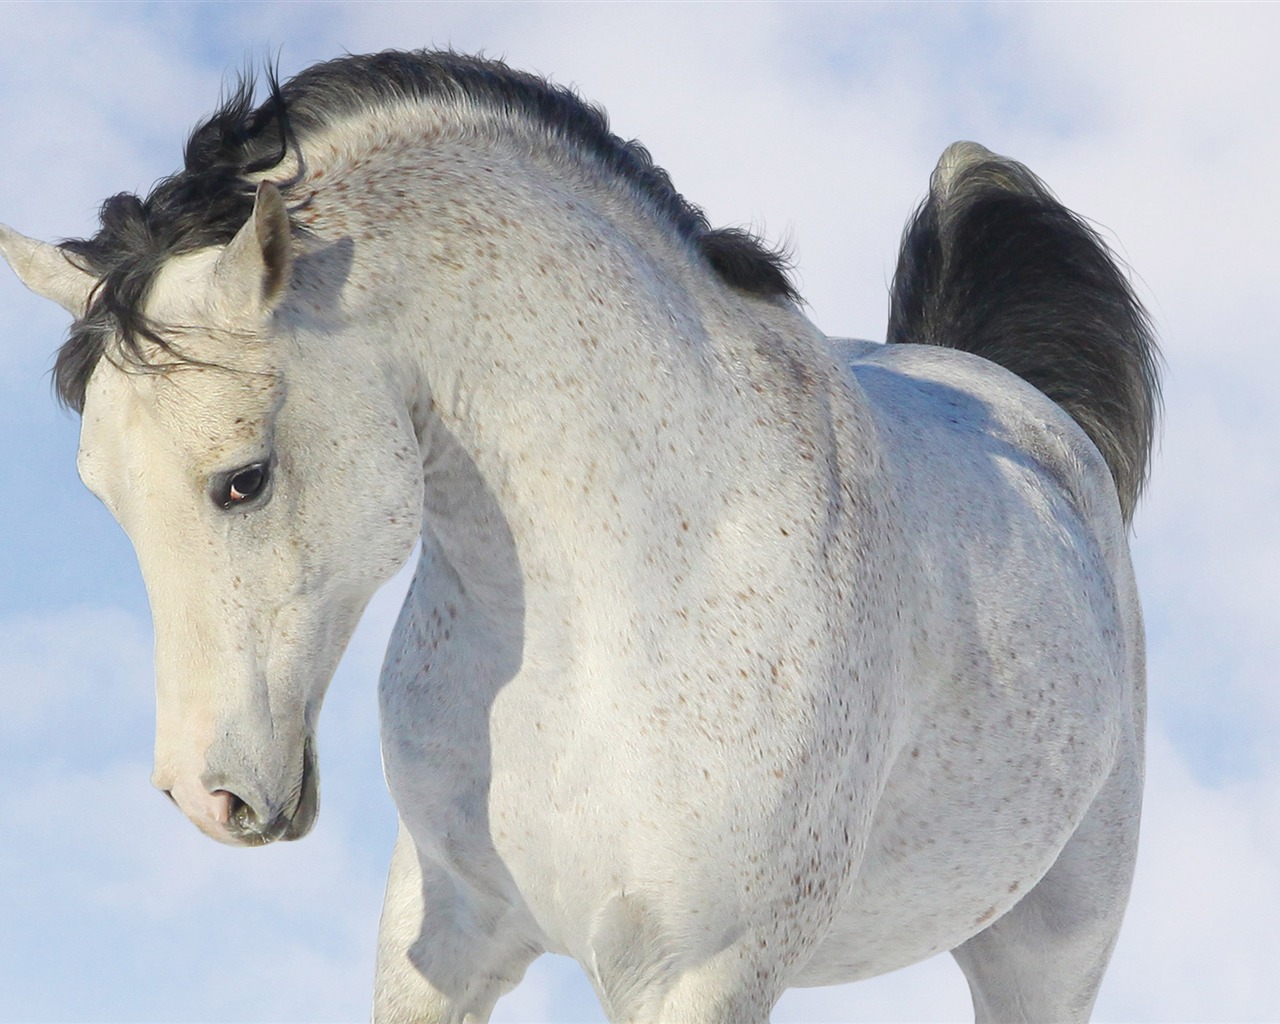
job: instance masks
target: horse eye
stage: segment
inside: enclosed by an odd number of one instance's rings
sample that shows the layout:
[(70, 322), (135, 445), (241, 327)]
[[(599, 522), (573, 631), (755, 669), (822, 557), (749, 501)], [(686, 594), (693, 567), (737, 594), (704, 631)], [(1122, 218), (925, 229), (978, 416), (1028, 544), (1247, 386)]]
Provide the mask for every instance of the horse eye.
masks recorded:
[(251, 501), (262, 493), (269, 479), (268, 463), (262, 462), (244, 467), (225, 476), (215, 496), (215, 502), (225, 509)]

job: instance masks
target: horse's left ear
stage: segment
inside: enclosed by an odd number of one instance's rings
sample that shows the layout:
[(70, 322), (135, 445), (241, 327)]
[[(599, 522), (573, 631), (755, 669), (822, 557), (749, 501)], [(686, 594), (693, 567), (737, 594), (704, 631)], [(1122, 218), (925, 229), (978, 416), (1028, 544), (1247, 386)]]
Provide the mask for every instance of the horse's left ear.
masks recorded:
[(223, 290), (234, 309), (269, 314), (279, 302), (290, 281), (294, 259), (290, 219), (278, 187), (264, 180), (258, 187), (252, 214), (218, 259), (214, 271), (218, 287)]
[(57, 246), (31, 239), (5, 226), (0, 224), (0, 251), (23, 283), (36, 294), (56, 302), (77, 318), (83, 316), (97, 279), (72, 261), (65, 250)]

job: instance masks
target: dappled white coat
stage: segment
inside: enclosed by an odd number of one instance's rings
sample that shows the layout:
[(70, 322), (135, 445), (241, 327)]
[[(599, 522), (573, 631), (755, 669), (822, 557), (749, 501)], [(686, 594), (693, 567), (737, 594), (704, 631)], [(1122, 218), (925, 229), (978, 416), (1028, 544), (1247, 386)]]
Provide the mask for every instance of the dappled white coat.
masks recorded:
[[(363, 605), (422, 537), (419, 565), (387, 654), (380, 687), (385, 771), (402, 823), (384, 909), (375, 1015), (384, 1020), (481, 1020), (540, 951), (565, 952), (581, 962), (615, 1021), (763, 1020), (784, 987), (862, 979), (955, 948), (982, 1016), (1052, 1019), (1087, 1016), (1124, 908), (1136, 837), (1143, 719), (1141, 622), (1119, 506), (1103, 459), (1075, 423), (1035, 389), (989, 362), (944, 349), (828, 341), (791, 305), (729, 290), (624, 189), (528, 128), (479, 110), (402, 107), (362, 114), (304, 140), (292, 239), (278, 191), (263, 185), (254, 216), (229, 248), (176, 258), (160, 274), (147, 308), (157, 322), (184, 326), (183, 351), (221, 367), (138, 375), (102, 361), (89, 384), (80, 455), (83, 476), (133, 538), (156, 613), (158, 690), (157, 781), (206, 832), (231, 842), (229, 791), (306, 831), (314, 812), (313, 726), (329, 675)], [(5, 233), (5, 252), (30, 285), (80, 313), (93, 282), (48, 248)], [(273, 460), (270, 501), (230, 513), (208, 501), (209, 480), (258, 459)]]

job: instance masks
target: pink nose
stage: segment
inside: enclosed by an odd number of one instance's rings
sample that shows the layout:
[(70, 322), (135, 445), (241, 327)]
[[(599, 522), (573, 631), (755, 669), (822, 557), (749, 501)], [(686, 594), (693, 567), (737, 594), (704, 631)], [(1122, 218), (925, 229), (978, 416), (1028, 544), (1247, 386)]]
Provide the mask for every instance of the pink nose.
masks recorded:
[(184, 784), (185, 780), (179, 780), (174, 786), (164, 791), (192, 822), (209, 836), (224, 842), (235, 842), (233, 817), (244, 804), (235, 794), (223, 789), (208, 792), (198, 782)]
[(219, 790), (209, 794), (205, 812), (218, 824), (225, 825), (230, 821), (231, 815), (239, 801), (234, 795), (225, 790)]
[[(257, 808), (235, 793), (225, 789), (207, 790), (197, 781), (193, 784), (182, 779), (170, 788), (162, 790), (203, 833), (219, 842), (239, 846), (257, 846), (274, 841), (286, 833), (292, 820), (288, 814), (263, 815)], [(297, 835), (305, 834), (305, 827)]]

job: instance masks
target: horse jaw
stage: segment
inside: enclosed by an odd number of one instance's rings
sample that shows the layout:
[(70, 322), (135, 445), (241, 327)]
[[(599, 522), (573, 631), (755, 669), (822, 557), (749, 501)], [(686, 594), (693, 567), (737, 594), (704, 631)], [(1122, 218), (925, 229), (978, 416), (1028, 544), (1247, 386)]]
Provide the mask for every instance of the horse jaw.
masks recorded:
[(60, 247), (29, 238), (0, 223), (0, 251), (24, 285), (40, 296), (55, 302), (77, 318), (84, 315), (98, 278), (74, 263), (68, 252)]

